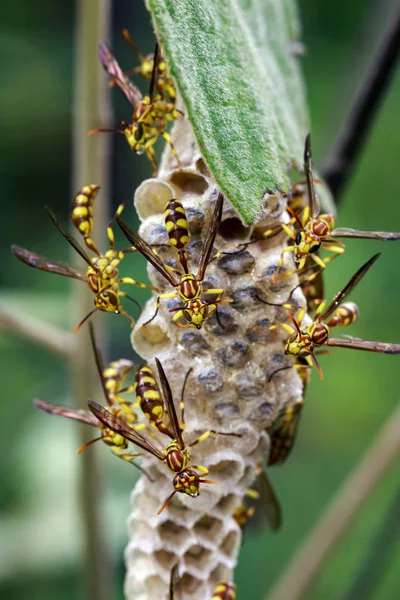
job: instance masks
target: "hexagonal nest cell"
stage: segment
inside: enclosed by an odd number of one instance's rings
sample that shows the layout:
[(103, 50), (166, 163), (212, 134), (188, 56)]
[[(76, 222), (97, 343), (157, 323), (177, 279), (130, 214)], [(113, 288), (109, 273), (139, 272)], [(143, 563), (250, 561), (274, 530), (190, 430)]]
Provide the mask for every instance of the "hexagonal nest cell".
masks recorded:
[[(199, 478), (216, 481), (215, 485), (201, 484), (201, 495), (196, 499), (178, 493), (160, 516), (156, 514), (171, 489), (172, 475), (161, 461), (151, 457), (146, 462), (157, 464), (157, 480), (153, 483), (141, 480), (133, 494), (134, 510), (130, 518), (131, 543), (126, 556), (128, 571), (126, 591), (128, 600), (167, 600), (171, 567), (178, 566), (177, 600), (189, 597), (193, 600), (208, 600), (219, 579), (231, 577), (241, 543), (241, 530), (231, 515), (253, 479), (268, 444), (264, 429), (272, 424), (281, 407), (298, 402), (302, 396), (302, 383), (291, 368), (267, 382), (272, 370), (287, 364), (283, 344), (283, 332), (270, 332), (269, 327), (276, 321), (278, 308), (263, 304), (256, 296), (282, 304), (297, 283), (296, 277), (273, 277), (285, 244), (285, 236), (277, 235), (264, 242), (257, 241), (238, 254), (238, 243), (251, 241), (252, 228), (243, 225), (235, 209), (225, 202), (212, 256), (218, 251), (226, 252), (207, 266), (204, 281), (205, 287), (224, 289), (223, 298), (232, 298), (234, 303), (219, 304), (222, 327), (216, 316), (207, 320), (202, 330), (178, 327), (169, 311), (174, 305), (163, 299), (157, 315), (149, 325), (144, 325), (155, 313), (155, 297), (150, 300), (134, 329), (132, 339), (135, 350), (153, 366), (155, 354), (161, 361), (169, 382), (178, 414), (183, 380), (189, 369), (193, 369), (185, 394), (186, 440), (193, 440), (195, 434), (209, 430), (241, 433), (241, 437), (213, 436), (193, 449), (193, 462), (204, 466), (211, 472)], [(143, 183), (136, 194), (136, 202), (145, 238), (157, 237), (157, 231), (165, 240), (164, 205), (172, 197), (178, 197), (187, 212), (189, 234), (190, 268), (196, 273), (200, 254), (206, 239), (218, 192), (199, 151), (188, 120), (175, 124), (171, 135), (185, 169), (176, 171), (176, 159), (166, 149), (157, 178)], [(278, 193), (265, 199), (263, 218), (281, 220), (285, 203)], [(173, 287), (151, 267), (148, 272), (152, 284), (169, 294)], [(178, 254), (173, 248), (161, 247), (157, 249), (161, 259), (171, 265), (178, 265)], [(285, 267), (291, 271), (294, 267), (286, 255)], [(202, 301), (212, 301), (216, 296), (202, 295)]]

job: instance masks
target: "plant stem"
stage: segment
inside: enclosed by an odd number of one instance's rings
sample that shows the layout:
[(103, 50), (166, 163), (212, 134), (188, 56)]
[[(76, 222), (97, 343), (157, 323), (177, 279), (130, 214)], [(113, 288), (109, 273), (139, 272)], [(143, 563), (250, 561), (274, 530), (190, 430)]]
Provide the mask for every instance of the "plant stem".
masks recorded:
[(360, 461), (347, 478), (322, 516), (290, 562), (284, 572), (267, 597), (268, 600), (297, 600), (305, 596), (313, 581), (346, 531), (351, 521), (358, 515), (360, 507), (365, 503), (393, 461), (398, 455), (400, 451), (400, 403), (382, 428)]
[(329, 187), (337, 204), (339, 203), (359, 157), (390, 82), (400, 53), (400, 5), (391, 17), (380, 42), (378, 48), (361, 85), (348, 115), (345, 120), (332, 151), (326, 160), (321, 170), (322, 176)]
[[(88, 130), (95, 128), (108, 126), (107, 87), (98, 61), (97, 52), (99, 42), (108, 37), (109, 15), (110, 11), (109, 0), (79, 0), (77, 6), (75, 49), (73, 140), (73, 195), (84, 185), (95, 183), (100, 184), (102, 188), (96, 201), (93, 237), (101, 243), (106, 227), (108, 210), (107, 205), (108, 191), (106, 177), (108, 136), (100, 135), (88, 138)], [(90, 600), (107, 600), (111, 597), (110, 564), (106, 557), (104, 528), (102, 526), (100, 514), (102, 491), (94, 449), (89, 449), (78, 459), (81, 466), (78, 486), (85, 541), (85, 562), (83, 572), (86, 587), (84, 597)], [(85, 327), (78, 331), (76, 349), (71, 365), (71, 387), (75, 403), (79, 406), (87, 408), (87, 399), (93, 396), (98, 383), (87, 331)], [(93, 308), (93, 296), (81, 282), (72, 282), (72, 321), (74, 325)], [(88, 430), (83, 426), (79, 432), (79, 443), (88, 441)], [(80, 261), (74, 250), (70, 259), (75, 262)]]
[(398, 488), (393, 499), (388, 508), (384, 516), (383, 521), (369, 546), (368, 553), (363, 564), (360, 566), (352, 583), (342, 597), (342, 600), (353, 600), (360, 597), (364, 600), (375, 598), (377, 587), (381, 584), (383, 575), (389, 566), (392, 559), (396, 557), (396, 549), (398, 544), (400, 528), (400, 488)]
[(75, 340), (73, 334), (58, 327), (42, 320), (20, 312), (16, 314), (10, 309), (0, 305), (0, 327), (11, 330), (21, 336), (35, 342), (50, 351), (60, 355), (63, 359), (70, 359), (73, 353), (75, 346)]

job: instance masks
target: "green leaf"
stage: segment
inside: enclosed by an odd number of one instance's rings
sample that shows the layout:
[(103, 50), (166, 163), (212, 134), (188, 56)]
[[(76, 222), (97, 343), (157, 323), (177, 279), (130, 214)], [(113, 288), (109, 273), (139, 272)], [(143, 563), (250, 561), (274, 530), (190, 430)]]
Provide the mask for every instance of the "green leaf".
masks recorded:
[(278, 187), (287, 192), (290, 186), (287, 170), (289, 164), (302, 165), (305, 136), (309, 128), (302, 81), (293, 49), (298, 38), (298, 23), (296, 6), (293, 0), (147, 0), (171, 73), (175, 80), (204, 157), (221, 190), (237, 209), (246, 223), (253, 222), (259, 211), (262, 198), (266, 190), (274, 190)]

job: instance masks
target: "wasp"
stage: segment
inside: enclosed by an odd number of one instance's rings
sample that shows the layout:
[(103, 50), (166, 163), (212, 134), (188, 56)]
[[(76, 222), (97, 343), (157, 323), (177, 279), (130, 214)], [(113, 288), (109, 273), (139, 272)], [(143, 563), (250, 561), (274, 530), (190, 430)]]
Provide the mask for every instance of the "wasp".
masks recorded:
[[(79, 280), (87, 283), (95, 296), (94, 302), (95, 308), (86, 315), (77, 326), (74, 331), (75, 334), (86, 320), (96, 311), (103, 311), (122, 315), (129, 319), (132, 325), (136, 322), (121, 306), (120, 298), (125, 297), (136, 303), (136, 301), (120, 289), (120, 284), (132, 284), (142, 288), (150, 289), (154, 288), (129, 277), (118, 278), (118, 267), (125, 253), (134, 251), (133, 247), (123, 251), (114, 250), (114, 237), (111, 225), (112, 221), (108, 225), (107, 232), (110, 246), (108, 251), (103, 254), (99, 252), (90, 236), (93, 224), (92, 211), (93, 202), (99, 187), (92, 185), (83, 187), (76, 196), (73, 203), (72, 219), (74, 224), (83, 236), (87, 247), (97, 255), (91, 258), (74, 237), (67, 232), (54, 214), (49, 208), (45, 207), (50, 218), (64, 237), (89, 266), (85, 274), (65, 264), (48, 259), (16, 245), (11, 248), (14, 255), (28, 266)], [(116, 214), (121, 214), (124, 205), (120, 205)]]
[[(263, 507), (264, 514), (272, 531), (276, 531), (280, 529), (282, 522), (282, 513), (280, 503), (276, 495), (269, 477), (262, 465), (257, 469), (257, 476), (256, 485), (259, 491), (252, 488), (247, 489), (241, 504), (234, 510), (233, 517), (241, 529), (243, 530), (256, 511), (256, 501)], [(250, 498), (253, 502), (249, 507), (246, 498)]]
[(234, 582), (226, 580), (221, 580), (217, 585), (213, 593), (211, 600), (236, 600), (236, 586)]
[[(364, 340), (356, 338), (330, 338), (330, 327), (347, 326), (353, 323), (358, 318), (358, 307), (353, 303), (343, 303), (350, 293), (365, 275), (381, 254), (379, 252), (363, 265), (353, 276), (343, 289), (337, 294), (329, 305), (324, 301), (320, 303), (310, 324), (302, 326), (305, 310), (301, 310), (297, 319), (291, 313), (287, 313), (293, 325), (284, 324), (280, 325), (291, 334), (285, 345), (285, 354), (305, 359), (310, 366), (314, 363), (319, 373), (321, 379), (323, 379), (323, 373), (315, 355), (315, 349), (322, 346), (339, 347), (369, 351), (388, 354), (400, 354), (400, 344), (395, 344)], [(269, 329), (274, 329), (279, 326), (273, 326)]]
[[(149, 477), (141, 467), (132, 460), (140, 454), (129, 452), (125, 452), (128, 446), (127, 440), (125, 438), (106, 426), (90, 412), (80, 409), (76, 409), (61, 405), (56, 405), (40, 400), (35, 400), (34, 405), (43, 411), (50, 414), (60, 416), (79, 421), (100, 429), (100, 436), (90, 441), (79, 448), (77, 453), (80, 453), (95, 442), (102, 440), (106, 445), (110, 446), (113, 453), (120, 458), (132, 464)], [(106, 402), (110, 413), (135, 430), (139, 430), (143, 429), (147, 426), (143, 424), (137, 424), (137, 416), (133, 409), (133, 404), (124, 400), (119, 404), (115, 404), (115, 396), (109, 389), (108, 383), (109, 379), (106, 374), (109, 368), (104, 369), (100, 352), (96, 345), (93, 329), (89, 324), (91, 344), (93, 351), (96, 365)]]
[[(170, 430), (163, 420), (164, 416), (164, 403), (157, 383), (150, 365), (145, 365), (136, 372), (135, 379), (135, 383), (132, 387), (136, 392), (140, 408), (145, 416), (151, 424), (155, 427), (163, 434), (173, 437)], [(183, 400), (186, 383), (191, 371), (191, 368), (186, 375), (182, 390), (181, 407), (183, 404)]]
[(304, 401), (302, 400), (293, 405), (282, 408), (273, 424), (268, 431), (270, 438), (270, 449), (268, 459), (268, 466), (280, 464), (286, 461), (293, 449), (298, 433), (300, 418), (304, 405)]
[[(185, 305), (181, 307), (170, 309), (170, 312), (176, 312), (172, 320), (180, 327), (202, 328), (206, 320), (216, 312), (218, 303), (232, 302), (232, 299), (222, 299), (223, 289), (215, 288), (204, 290), (202, 285), (210, 259), (219, 222), (221, 218), (223, 202), (223, 197), (221, 192), (218, 197), (207, 235), (199, 258), (197, 275), (188, 272), (186, 260), (180, 260), (184, 271), (183, 275), (168, 267), (145, 241), (139, 235), (134, 232), (117, 216), (117, 221), (127, 239), (168, 282), (172, 287), (176, 288), (174, 292), (162, 294), (157, 298), (157, 306), (155, 314), (146, 324), (150, 323), (156, 316), (160, 307), (160, 300), (179, 297)], [(210, 302), (202, 302), (202, 295), (216, 295), (216, 299)], [(177, 229), (173, 229), (174, 236)], [(179, 242), (183, 244), (182, 237)]]
[[(155, 54), (151, 53), (147, 55), (143, 55), (139, 49), (126, 28), (122, 30), (123, 37), (133, 50), (139, 59), (140, 65), (125, 73), (127, 77), (137, 74), (141, 74), (145, 79), (150, 80), (154, 69), (154, 62)], [(176, 92), (172, 78), (168, 76), (166, 61), (160, 52), (157, 68), (156, 88), (160, 95), (164, 98), (168, 95), (172, 101), (176, 101)]]
[(99, 56), (101, 64), (116, 86), (121, 90), (133, 109), (132, 120), (131, 124), (124, 121), (121, 122), (123, 129), (98, 129), (89, 131), (89, 135), (101, 132), (111, 132), (123, 134), (132, 150), (139, 155), (145, 153), (150, 161), (156, 174), (157, 168), (154, 145), (160, 135), (169, 144), (180, 169), (182, 167), (170, 136), (165, 130), (168, 121), (176, 120), (180, 113), (175, 107), (175, 100), (169, 102), (159, 94), (154, 94), (155, 83), (157, 79), (157, 74), (159, 59), (159, 48), (157, 43), (154, 58), (154, 62), (150, 85), (149, 95), (143, 97), (138, 89), (123, 72), (107, 45), (102, 43), (99, 50)]
[[(299, 228), (296, 234), (291, 228), (284, 224), (280, 226), (293, 241), (293, 245), (284, 248), (278, 266), (277, 273), (282, 268), (285, 252), (292, 252), (296, 267), (300, 270), (304, 268), (310, 256), (322, 270), (332, 260), (344, 252), (345, 246), (335, 238), (357, 238), (372, 239), (384, 241), (400, 240), (400, 232), (365, 231), (343, 228), (334, 228), (334, 216), (330, 214), (320, 214), (315, 191), (312, 161), (310, 133), (305, 140), (304, 163), (304, 170), (306, 178), (308, 194), (308, 204), (304, 210), (301, 219), (290, 206), (286, 207), (292, 218), (292, 222), (297, 224)], [(321, 248), (334, 253), (323, 259), (317, 254)]]
[(162, 393), (170, 427), (166, 433), (172, 440), (162, 450), (153, 445), (144, 437), (132, 428), (128, 426), (120, 419), (110, 412), (91, 400), (87, 402), (92, 412), (105, 426), (146, 451), (167, 465), (174, 475), (172, 484), (174, 489), (160, 508), (157, 514), (162, 512), (177, 492), (183, 493), (196, 498), (200, 493), (200, 484), (212, 484), (216, 482), (199, 478), (202, 475), (206, 476), (209, 472), (205, 466), (191, 464), (191, 449), (196, 445), (204, 441), (212, 433), (219, 435), (232, 435), (237, 436), (241, 434), (227, 434), (210, 430), (205, 432), (187, 446), (183, 438), (183, 431), (185, 427), (183, 401), (181, 405), (181, 423), (178, 419), (170, 387), (162, 366), (159, 360), (155, 358), (158, 373), (161, 384)]

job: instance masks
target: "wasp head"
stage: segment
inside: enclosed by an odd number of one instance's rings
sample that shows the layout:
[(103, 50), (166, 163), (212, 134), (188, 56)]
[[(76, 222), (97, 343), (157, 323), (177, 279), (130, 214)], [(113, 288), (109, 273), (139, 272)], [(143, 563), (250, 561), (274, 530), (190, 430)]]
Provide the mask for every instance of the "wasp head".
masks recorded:
[(134, 152), (138, 154), (143, 154), (145, 150), (144, 145), (146, 135), (145, 133), (145, 129), (142, 123), (137, 122), (130, 125), (126, 125), (124, 129), (124, 134), (127, 141), (129, 145)]
[(120, 311), (120, 304), (118, 294), (112, 290), (108, 289), (98, 293), (95, 298), (95, 304), (97, 309), (104, 311), (118, 314)]
[(306, 261), (307, 255), (317, 252), (321, 246), (321, 241), (319, 237), (313, 232), (305, 230), (300, 230), (297, 234), (295, 239), (294, 248), (294, 261), (298, 268), (303, 268)]
[(198, 474), (194, 471), (190, 469), (186, 469), (174, 477), (173, 484), (174, 489), (179, 492), (184, 493), (192, 497), (197, 497), (200, 493), (200, 480)]

